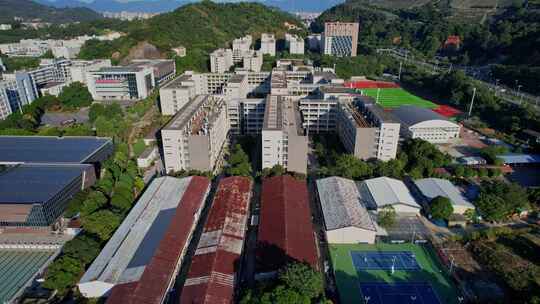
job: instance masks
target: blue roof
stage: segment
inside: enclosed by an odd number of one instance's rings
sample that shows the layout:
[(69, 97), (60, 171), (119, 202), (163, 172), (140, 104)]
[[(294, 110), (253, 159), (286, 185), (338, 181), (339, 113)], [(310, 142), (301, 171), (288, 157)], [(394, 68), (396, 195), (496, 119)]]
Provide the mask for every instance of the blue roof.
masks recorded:
[(502, 159), (505, 164), (515, 164), (536, 163), (540, 163), (540, 155), (536, 154), (503, 154), (496, 156), (501, 159)]
[(39, 163), (82, 163), (89, 157), (104, 146), (111, 143), (110, 138), (84, 137), (58, 137), (36, 136), (0, 136), (0, 162)]
[(92, 168), (92, 165), (34, 165), (25, 164), (9, 167), (5, 170), (0, 172), (0, 203), (12, 203), (20, 204), (43, 203), (49, 200), (64, 189), (67, 185), (80, 176), (85, 169)]

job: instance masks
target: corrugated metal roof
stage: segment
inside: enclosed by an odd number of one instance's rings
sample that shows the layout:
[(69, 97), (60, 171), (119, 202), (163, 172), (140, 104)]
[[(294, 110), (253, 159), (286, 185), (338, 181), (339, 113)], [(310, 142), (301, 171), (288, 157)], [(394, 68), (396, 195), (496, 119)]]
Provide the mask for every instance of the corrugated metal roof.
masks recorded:
[(376, 231), (376, 227), (364, 204), (357, 184), (351, 180), (339, 177), (331, 177), (317, 180), (317, 188), (327, 230), (333, 230), (351, 226), (373, 231)]
[[(318, 268), (318, 259), (311, 216), (311, 210), (309, 204), (308, 190), (305, 182), (296, 180), (292, 177), (287, 175), (264, 179), (262, 187), (260, 217), (258, 238), (259, 244), (259, 251), (267, 251), (265, 252), (258, 252), (258, 256), (263, 256), (273, 250), (268, 250), (267, 246), (275, 246), (278, 251), (282, 251), (288, 257), (301, 262), (306, 262), (310, 264), (315, 268)], [(281, 262), (285, 262), (284, 257), (276, 256), (270, 257), (273, 261), (263, 261), (278, 266)]]
[(0, 136), (0, 162), (42, 163), (82, 163), (93, 154), (108, 145), (112, 147), (112, 142), (110, 138), (87, 137), (64, 137), (42, 136)]
[(444, 179), (434, 178), (427, 178), (414, 181), (415, 184), (425, 197), (431, 200), (432, 199), (439, 196), (442, 196), (450, 199), (454, 205), (458, 205), (473, 208), (475, 207), (472, 204), (466, 200), (462, 193), (449, 181)]
[(431, 120), (439, 120), (448, 121), (447, 118), (429, 109), (419, 107), (410, 105), (405, 105), (393, 110), (392, 114), (396, 117), (403, 123), (409, 126), (412, 126), (418, 123)]
[(221, 180), (215, 195), (211, 209), (195, 254), (185, 283), (181, 294), (180, 303), (196, 303), (200, 304), (205, 303), (211, 304), (218, 303), (232, 303), (234, 298), (235, 278), (240, 259), (247, 223), (252, 184), (251, 179), (244, 177), (231, 177)]
[[(369, 206), (373, 208), (381, 208), (388, 205), (403, 204), (420, 209), (421, 208), (417, 203), (408, 189), (402, 181), (386, 177), (378, 177), (380, 178), (369, 179), (362, 182), (366, 187), (361, 186), (361, 190), (367, 188), (372, 200), (366, 200), (371, 201), (377, 206)], [(367, 192), (362, 190), (362, 195), (367, 196)]]

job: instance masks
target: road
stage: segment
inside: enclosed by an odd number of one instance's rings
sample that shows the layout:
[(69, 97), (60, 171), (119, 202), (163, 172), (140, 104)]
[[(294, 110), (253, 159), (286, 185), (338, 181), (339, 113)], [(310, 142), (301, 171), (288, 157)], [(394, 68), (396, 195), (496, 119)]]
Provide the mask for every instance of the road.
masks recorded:
[(449, 72), (453, 70), (461, 70), (467, 75), (482, 83), (484, 85), (489, 89), (495, 92), (495, 94), (503, 100), (515, 104), (520, 105), (524, 102), (531, 104), (538, 110), (538, 106), (540, 102), (540, 96), (535, 96), (522, 91), (510, 88), (499, 84), (498, 81), (493, 79), (491, 75), (491, 65), (479, 66), (464, 66), (441, 63), (437, 60), (433, 63), (416, 58), (406, 50), (396, 49), (391, 48), (389, 49), (377, 49), (377, 54), (390, 56), (401, 62), (412, 64), (425, 70), (433, 74), (440, 74)]

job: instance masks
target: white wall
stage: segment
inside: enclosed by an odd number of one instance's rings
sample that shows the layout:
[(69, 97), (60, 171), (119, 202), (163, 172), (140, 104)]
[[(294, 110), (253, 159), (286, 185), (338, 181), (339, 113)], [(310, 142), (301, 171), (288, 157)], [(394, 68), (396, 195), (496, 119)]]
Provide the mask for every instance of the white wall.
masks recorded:
[(350, 244), (365, 243), (374, 244), (375, 242), (376, 232), (355, 227), (345, 227), (347, 228), (335, 229), (337, 230), (326, 231), (326, 235), (328, 243), (333, 244)]

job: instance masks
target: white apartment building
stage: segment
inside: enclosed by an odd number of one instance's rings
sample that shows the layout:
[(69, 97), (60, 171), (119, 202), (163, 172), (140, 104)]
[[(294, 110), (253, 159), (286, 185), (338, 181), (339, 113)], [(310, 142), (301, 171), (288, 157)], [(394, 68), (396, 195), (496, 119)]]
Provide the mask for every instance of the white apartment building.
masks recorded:
[(139, 100), (148, 97), (155, 85), (154, 72), (151, 67), (141, 66), (136, 67), (128, 66), (126, 67), (111, 67), (101, 68), (100, 70), (87, 73), (87, 83), (88, 89), (94, 100)]
[(239, 99), (233, 99), (227, 100), (227, 107), (229, 118), (231, 134), (237, 135), (244, 134), (253, 135), (261, 133), (263, 127), (265, 112), (265, 105), (266, 103), (264, 98), (241, 98)]
[(251, 47), (253, 40), (251, 35), (246, 35), (245, 37), (234, 39), (232, 45), (233, 58), (233, 62), (236, 63), (242, 62), (244, 57), (251, 51)]
[(275, 56), (276, 54), (276, 40), (274, 34), (270, 34), (264, 33), (261, 36), (261, 46), (260, 51), (264, 54), (262, 55), (267, 54), (271, 56)]
[(185, 57), (187, 54), (187, 49), (183, 46), (179, 46), (175, 48), (172, 48), (172, 50), (177, 56), (181, 57)]
[(259, 51), (249, 51), (244, 55), (243, 60), (243, 66), (245, 70), (255, 72), (261, 72), (262, 67), (263, 63), (263, 54)]
[(386, 112), (379, 106), (368, 101), (357, 101), (339, 100), (336, 115), (336, 130), (341, 141), (348, 152), (363, 160), (374, 158), (384, 161), (392, 160), (396, 157), (400, 131), (400, 124), (390, 113)]
[(193, 169), (203, 171), (214, 171), (221, 166), (221, 162), (223, 157), (223, 149), (227, 141), (229, 129), (229, 124), (227, 114), (227, 106), (224, 99), (218, 96), (206, 95), (198, 95), (193, 100), (183, 107), (161, 131), (163, 144), (164, 162), (165, 168), (167, 172)]
[(196, 91), (195, 84), (191, 76), (184, 74), (169, 83), (160, 89), (160, 103), (161, 111), (163, 115), (174, 115), (188, 103), (191, 99), (195, 97)]
[(210, 54), (210, 58), (211, 72), (214, 73), (227, 73), (234, 64), (233, 59), (233, 54), (232, 50), (228, 49), (218, 49)]
[(335, 132), (336, 128), (336, 110), (338, 101), (334, 99), (330, 99), (326, 100), (322, 99), (300, 99), (299, 104), (300, 110), (303, 116), (303, 126), (306, 130), (307, 134), (318, 133)]
[(287, 169), (287, 171), (307, 174), (308, 137), (304, 135), (300, 114), (297, 109), (298, 104), (291, 99), (284, 96), (268, 95), (266, 99), (265, 112), (263, 126), (261, 133), (262, 139), (262, 168), (271, 168), (276, 165), (280, 165)]
[(228, 81), (227, 85), (224, 88), (223, 94), (228, 100), (235, 99), (246, 98), (249, 92), (248, 77), (247, 75), (238, 74), (234, 74)]
[(297, 35), (289, 34), (287, 33), (285, 36), (286, 43), (290, 54), (304, 54), (304, 50), (305, 46), (303, 38)]
[(12, 25), (10, 24), (0, 24), (0, 30), (5, 31), (7, 30), (11, 30), (12, 29)]

